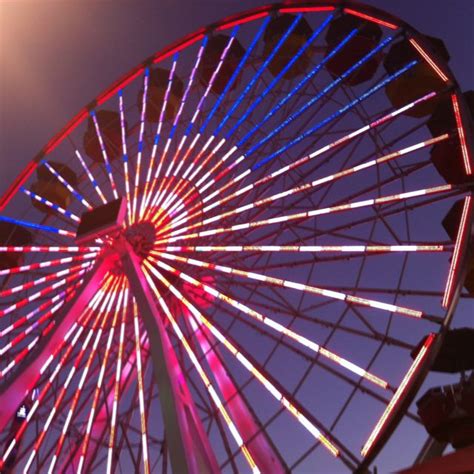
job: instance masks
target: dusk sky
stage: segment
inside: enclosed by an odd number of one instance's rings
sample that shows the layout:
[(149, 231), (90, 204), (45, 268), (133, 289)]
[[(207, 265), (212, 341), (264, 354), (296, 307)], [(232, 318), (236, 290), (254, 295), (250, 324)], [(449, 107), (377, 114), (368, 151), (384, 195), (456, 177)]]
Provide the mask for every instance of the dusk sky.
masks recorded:
[[(83, 107), (120, 77), (146, 58), (183, 36), (225, 17), (270, 2), (255, 0), (0, 0), (0, 196), (26, 165), (57, 132)], [(451, 56), (449, 64), (463, 91), (474, 89), (474, 65), (472, 58), (474, 2), (467, 0), (367, 0), (366, 3), (386, 11), (402, 19), (421, 32), (442, 38)], [(459, 304), (454, 326), (472, 325), (472, 298)], [(380, 472), (385, 472), (384, 466), (396, 466), (397, 449), (382, 454), (379, 466)], [(452, 378), (439, 377), (439, 384), (445, 380), (455, 382)]]

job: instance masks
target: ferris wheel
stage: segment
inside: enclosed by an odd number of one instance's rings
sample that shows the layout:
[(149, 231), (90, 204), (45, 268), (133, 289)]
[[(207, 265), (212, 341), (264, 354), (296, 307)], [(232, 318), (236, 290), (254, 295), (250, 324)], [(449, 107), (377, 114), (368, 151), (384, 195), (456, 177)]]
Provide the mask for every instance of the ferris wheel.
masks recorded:
[(404, 439), (403, 453), (397, 452), (401, 466), (408, 465), (419, 449), (405, 437), (425, 432), (411, 404), (452, 321), (461, 293), (474, 295), (474, 260), (469, 248), (473, 218), (473, 162), (470, 106), (447, 65), (449, 55), (441, 41), (421, 34), (402, 21), (375, 8), (347, 2), (311, 2), (274, 4), (230, 17), (187, 36), (142, 62), (79, 112), (26, 167), (0, 200), (0, 471), (14, 472), (336, 472), (369, 470), (378, 454)]

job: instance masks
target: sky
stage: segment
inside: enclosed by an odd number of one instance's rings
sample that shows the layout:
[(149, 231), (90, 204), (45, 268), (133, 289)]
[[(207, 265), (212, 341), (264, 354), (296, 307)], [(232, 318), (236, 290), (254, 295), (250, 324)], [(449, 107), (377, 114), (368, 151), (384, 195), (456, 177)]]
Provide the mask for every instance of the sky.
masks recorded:
[[(47, 142), (57, 132), (85, 105), (118, 78), (144, 59), (184, 35), (233, 13), (268, 3), (263, 1), (237, 0), (204, 1), (192, 0), (163, 0), (159, 1), (123, 0), (0, 0), (0, 196), (15, 177)], [(426, 34), (442, 37), (451, 56), (450, 65), (463, 90), (469, 90), (474, 83), (474, 67), (471, 58), (472, 54), (474, 3), (468, 0), (436, 1), (419, 0), (381, 1), (366, 1), (397, 16)], [(461, 306), (461, 320), (466, 320), (467, 306)]]

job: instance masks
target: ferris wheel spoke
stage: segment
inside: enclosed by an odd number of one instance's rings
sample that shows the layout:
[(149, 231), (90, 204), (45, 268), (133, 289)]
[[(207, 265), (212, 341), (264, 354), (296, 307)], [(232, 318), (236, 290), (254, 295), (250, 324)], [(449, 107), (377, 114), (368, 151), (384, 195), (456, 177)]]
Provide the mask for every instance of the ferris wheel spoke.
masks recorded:
[(62, 286), (69, 284), (80, 277), (85, 274), (86, 270), (82, 269), (66, 277), (47, 287), (20, 300), (19, 300), (5, 308), (0, 311), (0, 317), (3, 317), (28, 305), (36, 300), (41, 297), (47, 296), (48, 295)]
[(95, 110), (91, 110), (90, 115), (93, 121), (96, 134), (100, 147), (102, 155), (106, 170), (106, 173), (109, 179), (110, 184), (114, 198), (117, 199), (119, 198), (113, 174), (113, 170), (111, 165), (103, 138), (100, 127)]
[[(312, 78), (323, 68), (325, 63), (329, 60), (343, 48), (348, 41), (350, 41), (357, 31), (355, 28), (332, 50), (326, 58), (325, 58), (293, 88), (291, 92), (286, 95), (272, 110), (265, 115), (264, 119), (242, 138), (238, 144), (234, 146), (226, 153), (221, 161), (217, 163), (217, 165), (208, 172), (203, 175), (197, 183), (198, 187), (213, 173), (234, 153), (249, 139), (251, 135), (261, 127), (272, 116)], [(240, 162), (244, 158), (239, 158), (236, 162)], [(234, 168), (235, 164), (230, 166)], [(215, 137), (216, 133), (211, 136)]]
[(96, 179), (90, 170), (82, 156), (79, 151), (80, 150), (75, 149), (75, 155), (81, 164), (82, 168), (83, 168), (90, 182), (103, 204), (105, 204), (107, 201), (104, 194), (101, 189)]
[(192, 258), (180, 257), (172, 254), (164, 253), (160, 253), (152, 251), (153, 255), (160, 256), (169, 260), (177, 261), (200, 267), (209, 269), (228, 274), (234, 274), (242, 277), (267, 283), (281, 287), (292, 288), (299, 291), (307, 292), (346, 302), (348, 304), (353, 304), (366, 306), (417, 318), (423, 318), (423, 311), (416, 310), (374, 300), (358, 297), (340, 292), (334, 292), (321, 288), (278, 278), (270, 277), (260, 274), (241, 270), (221, 265), (212, 264)]
[(125, 189), (126, 193), (127, 205), (127, 211), (128, 209), (127, 217), (128, 223), (131, 224), (132, 216), (132, 202), (130, 186), (129, 160), (128, 156), (126, 136), (127, 135), (125, 118), (123, 98), (123, 91), (121, 88), (118, 93), (119, 99), (119, 109), (120, 123), (121, 135), (122, 153), (123, 175)]
[(187, 307), (194, 318), (197, 325), (205, 325), (209, 330), (234, 356), (262, 385), (275, 398), (279, 401), (281, 405), (301, 423), (317, 441), (321, 442), (324, 446), (332, 455), (336, 457), (340, 456), (345, 462), (350, 462), (341, 455), (341, 448), (346, 455), (348, 449), (334, 445), (334, 438), (329, 436), (320, 423), (315, 421), (314, 417), (309, 414), (302, 406), (297, 406), (283, 387), (280, 386), (275, 380), (271, 380), (269, 374), (264, 374), (256, 362), (249, 355), (244, 353), (242, 349), (238, 349), (236, 343), (231, 340), (230, 336), (225, 337), (221, 331), (207, 320), (200, 311), (195, 308), (184, 296), (181, 292), (174, 287), (161, 273), (148, 262), (145, 261), (145, 266)]
[[(252, 52), (265, 31), (270, 20), (269, 16), (263, 21), (253, 39), (239, 63), (233, 72), (223, 91), (207, 116), (199, 131), (199, 136), (203, 135), (207, 127), (214, 116), (221, 106), (224, 99), (234, 84), (238, 76), (245, 65)], [(193, 168), (202, 155), (207, 149), (211, 143), (215, 138), (216, 133), (212, 133), (208, 140), (202, 148), (184, 174), (182, 178), (186, 179), (188, 174)]]
[[(385, 115), (329, 144), (324, 146), (305, 156), (263, 177), (231, 194), (216, 201), (212, 202), (212, 199), (219, 195), (248, 176), (253, 171), (248, 169), (232, 179), (203, 198), (203, 203), (207, 205), (201, 210), (204, 214), (215, 207), (220, 206), (239, 196), (244, 195), (258, 186), (274, 179), (289, 172), (323, 154), (342, 145), (345, 145), (353, 139), (384, 124), (389, 123), (395, 118), (407, 111), (420, 104), (435, 97), (436, 93), (432, 92), (408, 104)], [(199, 215), (199, 212), (192, 213), (197, 208), (193, 205), (189, 210), (187, 220), (184, 213), (176, 216), (176, 225), (177, 225)], [(222, 174), (208, 182), (207, 186), (218, 182), (223, 177)], [(204, 193), (205, 189), (203, 187), (199, 192)]]
[[(394, 39), (392, 37), (388, 37), (375, 48), (335, 80), (299, 109), (288, 117), (280, 125), (275, 128), (264, 138), (251, 147), (232, 164), (225, 171), (232, 169), (244, 159), (247, 158), (263, 145), (267, 143), (287, 126), (306, 111), (310, 107), (323, 97), (357, 69), (381, 50)], [(316, 125), (307, 130), (271, 154), (253, 164), (250, 169), (254, 171), (309, 136), (314, 135), (318, 130), (354, 107), (364, 100), (372, 95), (392, 81), (403, 74), (415, 65), (417, 61), (413, 61), (402, 68), (395, 73), (389, 76), (331, 115), (327, 117)], [(212, 180), (203, 186), (202, 190), (205, 191), (212, 182)]]
[(150, 198), (153, 196), (154, 187), (159, 176), (164, 162), (160, 159), (152, 182), (152, 176), (154, 169), (154, 164), (159, 142), (160, 141), (164, 118), (166, 110), (177, 64), (178, 56), (177, 52), (173, 57), (173, 62), (169, 73), (166, 90), (164, 96), (159, 118), (156, 132), (154, 137), (152, 151), (151, 155), (144, 187), (144, 207), (148, 208)]
[(363, 207), (382, 205), (433, 194), (439, 194), (455, 190), (454, 186), (450, 184), (417, 190), (359, 201), (355, 201), (330, 207), (317, 209), (280, 216), (270, 218), (258, 221), (252, 221), (234, 225), (230, 227), (215, 228), (202, 231), (174, 236), (172, 231), (169, 238), (162, 238), (156, 241), (156, 246), (170, 243), (203, 237), (212, 236), (224, 233), (238, 231), (244, 229), (254, 229), (259, 227), (297, 220), (305, 219), (317, 216), (352, 210)]
[(32, 451), (28, 459), (24, 469), (25, 473), (29, 471), (33, 461), (39, 450), (50, 426), (52, 421), (56, 414), (60, 405), (65, 397), (67, 390), (86, 351), (98, 324), (98, 319), (95, 320), (93, 326), (89, 331), (84, 341), (80, 351), (76, 357), (72, 366), (58, 395), (39, 436), (36, 440)]
[[(99, 343), (103, 335), (105, 324), (109, 316), (105, 310), (112, 296), (114, 290), (116, 290), (116, 282), (109, 280), (104, 287), (104, 291), (101, 299), (97, 300), (95, 304), (91, 307), (92, 314), (97, 310), (90, 333), (96, 336), (95, 337), (91, 350), (89, 351), (87, 361), (82, 369), (82, 373), (76, 389), (65, 421), (62, 428), (56, 447), (55, 451), (49, 466), (48, 473), (52, 473), (60, 456), (64, 442), (69, 431), (69, 427), (75, 413), (76, 408), (83, 391), (89, 371), (93, 361), (96, 356)], [(80, 354), (83, 354), (87, 347), (83, 344)], [(75, 367), (76, 372), (79, 367), (79, 363)]]
[[(140, 183), (141, 165), (143, 149), (143, 145), (145, 126), (145, 118), (149, 83), (150, 77), (150, 69), (146, 68), (144, 73), (142, 103), (141, 108), (139, 133), (137, 154), (135, 172), (135, 178), (134, 182), (131, 215), (131, 223), (135, 222), (138, 218), (139, 209), (137, 209), (138, 205), (139, 195), (138, 197)], [(122, 139), (124, 142), (124, 128), (121, 123)]]
[(82, 275), (87, 268), (91, 266), (94, 262), (87, 262), (66, 269), (57, 271), (57, 272), (42, 277), (38, 279), (34, 280), (0, 291), (0, 298), (6, 297), (10, 296), (19, 292), (28, 290), (42, 284), (51, 282), (51, 281), (59, 279), (67, 275)]
[[(17, 317), (14, 322), (0, 331), (0, 338), (2, 338), (14, 331), (20, 328), (34, 317), (38, 315), (49, 308), (59, 301), (61, 303), (59, 307), (61, 307), (65, 302), (68, 293), (72, 293), (76, 290), (80, 283), (80, 281), (74, 285), (70, 288), (59, 293), (53, 297), (49, 299), (25, 315)], [(59, 308), (54, 307), (49, 313), (54, 314)], [(7, 350), (5, 347), (0, 350), (0, 354), (2, 354)], [(13, 343), (9, 341), (8, 345), (13, 345)], [(41, 318), (46, 317), (45, 315), (42, 315)]]
[[(170, 235), (178, 235), (191, 229), (197, 228), (233, 215), (267, 204), (272, 204), (279, 200), (291, 195), (301, 192), (305, 192), (326, 183), (345, 177), (349, 176), (372, 167), (385, 163), (403, 156), (412, 152), (432, 145), (447, 139), (449, 135), (444, 133), (444, 135), (412, 145), (378, 158), (335, 173), (313, 181), (310, 183), (300, 185), (244, 205), (223, 213), (210, 217), (192, 225), (172, 231)], [(255, 184), (250, 186), (255, 190)], [(179, 226), (179, 222), (175, 225)]]
[[(170, 167), (174, 165), (187, 139), (191, 132), (196, 120), (207, 97), (221, 68), (234, 41), (238, 30), (238, 25), (233, 30), (225, 47), (222, 52), (217, 65), (213, 72), (205, 91), (204, 92), (186, 129), (170, 165)], [(177, 167), (173, 171), (173, 176), (178, 176), (181, 169), (200, 137), (200, 133), (197, 133), (194, 138), (191, 144), (187, 149), (183, 157), (179, 162)], [(169, 194), (174, 198), (176, 197), (178, 192), (184, 187), (182, 182), (173, 187), (170, 183), (166, 185), (164, 192), (169, 191)], [(187, 166), (183, 174), (184, 179), (192, 167), (192, 163)], [(145, 187), (145, 194), (147, 189)]]
[[(47, 261), (38, 262), (2, 270), (0, 270), (0, 276), (10, 275), (22, 273), (28, 271), (57, 266), (59, 266), (73, 262), (88, 260), (93, 259), (97, 256), (97, 252), (93, 252), (71, 257), (66, 257), (59, 259)], [(0, 297), (2, 294), (0, 291)]]
[(177, 275), (182, 279), (203, 290), (210, 295), (215, 297), (224, 302), (237, 309), (244, 314), (259, 321), (273, 330), (292, 339), (317, 354), (318, 353), (335, 363), (357, 375), (385, 389), (388, 389), (388, 383), (380, 378), (370, 373), (353, 363), (343, 358), (317, 343), (286, 327), (274, 320), (238, 301), (199, 281), (187, 274), (159, 261), (155, 261), (156, 265), (165, 270)]
[(5, 222), (15, 224), (24, 227), (43, 231), (70, 237), (75, 237), (75, 232), (70, 231), (50, 226), (39, 224), (32, 222), (20, 220), (5, 216), (0, 216), (0, 222)]
[(120, 395), (120, 389), (122, 374), (122, 369), (124, 348), (125, 330), (129, 297), (128, 294), (128, 286), (125, 286), (124, 301), (120, 325), (119, 345), (116, 366), (114, 386), (113, 404), (111, 413), (110, 424), (110, 430), (108, 446), (107, 461), (107, 466), (106, 470), (107, 474), (111, 474), (113, 460), (117, 423), (117, 414)]
[(40, 164), (47, 168), (49, 172), (53, 174), (58, 180), (77, 200), (85, 207), (90, 210), (92, 207), (91, 205), (71, 184), (47, 161), (43, 159)]
[(52, 209), (59, 214), (68, 218), (76, 223), (80, 221), (79, 217), (70, 211), (67, 210), (37, 194), (32, 191), (22, 187), (21, 191), (31, 198), (42, 204), (47, 206)]
[[(115, 291), (113, 291), (105, 312), (109, 318), (113, 313), (113, 319), (108, 336), (104, 355), (102, 361), (96, 387), (94, 394), (86, 428), (81, 445), (79, 461), (77, 469), (77, 473), (81, 473), (84, 465), (89, 443), (92, 425), (97, 410), (97, 406), (104, 378), (105, 369), (107, 365), (117, 320), (124, 292), (124, 280), (120, 279)], [(114, 310), (112, 311), (116, 298), (118, 292), (117, 303)]]
[[(168, 319), (174, 330), (176, 335), (180, 340), (195, 368), (202, 380), (217, 409), (219, 410), (238, 446), (251, 468), (253, 473), (259, 473), (260, 471), (236, 427), (230, 417), (227, 411), (219, 397), (211, 382), (204, 371), (189, 343), (173, 317), (165, 301), (164, 301), (150, 277), (150, 273), (145, 273), (150, 285), (156, 296), (161, 307)], [(153, 267), (147, 267), (155, 275)]]
[(148, 446), (147, 429), (145, 405), (144, 388), (143, 382), (142, 359), (138, 315), (138, 310), (135, 300), (134, 303), (134, 319), (133, 319), (135, 339), (136, 349), (136, 374), (138, 389), (140, 420), (142, 447), (143, 468), (146, 474), (150, 473), (150, 468), (148, 456)]
[[(199, 102), (184, 135), (187, 139), (202, 109), (204, 103), (222, 67), (230, 49), (235, 40), (235, 38), (239, 28), (237, 24), (233, 29), (226, 45), (222, 52), (217, 64), (207, 85), (206, 89)], [(183, 157), (178, 166), (173, 173), (176, 177), (187, 158), (194, 148), (195, 144), (200, 137), (200, 133), (197, 133), (191, 145), (187, 149)], [(180, 152), (184, 143), (182, 140), (179, 150)]]
[[(160, 159), (160, 164), (164, 164), (172, 141), (177, 131), (179, 121), (189, 94), (190, 89), (194, 81), (195, 74), (199, 65), (208, 41), (207, 35), (203, 40), (199, 49), (183, 95), (181, 99), (179, 108), (174, 118), (171, 129)], [(152, 197), (150, 199), (151, 207), (156, 207), (162, 199), (163, 194), (162, 192), (165, 181), (161, 181), (156, 192), (151, 190)], [(173, 161), (171, 160), (165, 172), (165, 178), (169, 177), (173, 167)], [(156, 174), (154, 182), (156, 182), (157, 175)]]
[[(23, 435), (29, 422), (32, 418), (42, 401), (48, 392), (59, 373), (71, 354), (76, 343), (84, 330), (85, 326), (76, 321), (71, 327), (54, 351), (46, 361), (41, 368), (39, 376), (43, 374), (59, 354), (63, 348), (67, 345), (66, 350), (58, 361), (54, 369), (48, 378), (46, 383), (42, 388), (38, 396), (18, 430), (16, 431), (15, 436), (6, 449), (0, 461), (0, 467), (3, 467), (11, 452)], [(92, 317), (92, 310), (90, 309), (81, 317), (86, 325)], [(95, 297), (93, 303), (94, 304), (101, 298)], [(75, 333), (70, 342), (69, 341), (73, 333)]]

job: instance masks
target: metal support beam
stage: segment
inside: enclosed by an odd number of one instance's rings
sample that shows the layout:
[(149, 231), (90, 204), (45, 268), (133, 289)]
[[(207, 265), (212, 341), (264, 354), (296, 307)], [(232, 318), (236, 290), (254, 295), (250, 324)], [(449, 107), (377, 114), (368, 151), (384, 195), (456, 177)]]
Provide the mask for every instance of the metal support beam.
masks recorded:
[(131, 291), (136, 300), (140, 315), (145, 326), (149, 338), (150, 354), (153, 365), (155, 379), (159, 389), (159, 396), (173, 472), (184, 474), (193, 474), (216, 473), (220, 472), (215, 456), (194, 405), (193, 400), (180, 367), (147, 281), (140, 264), (140, 260), (126, 240), (122, 238), (118, 243), (119, 250), (124, 270), (130, 284)]
[(16, 371), (6, 384), (0, 388), (0, 432), (3, 431), (28, 393), (33, 389), (40, 375), (40, 369), (61, 342), (66, 334), (73, 324), (80, 316), (99, 288), (104, 277), (113, 262), (113, 258), (99, 259), (94, 268), (88, 273), (82, 286), (78, 289), (75, 297), (66, 305), (56, 319), (57, 323), (56, 327), (44, 340), (40, 345), (34, 357), (28, 358), (21, 371)]

